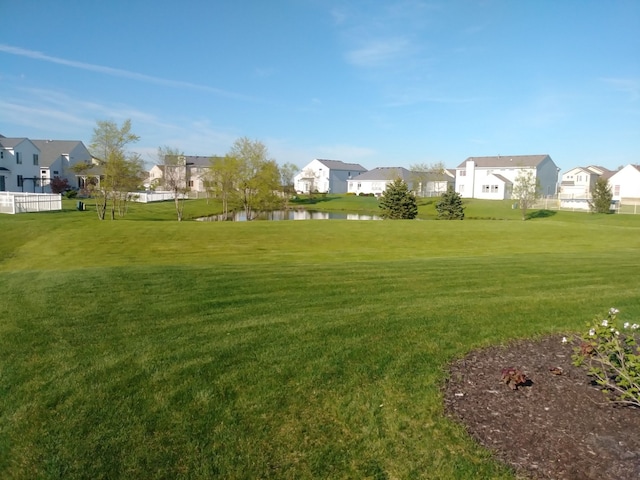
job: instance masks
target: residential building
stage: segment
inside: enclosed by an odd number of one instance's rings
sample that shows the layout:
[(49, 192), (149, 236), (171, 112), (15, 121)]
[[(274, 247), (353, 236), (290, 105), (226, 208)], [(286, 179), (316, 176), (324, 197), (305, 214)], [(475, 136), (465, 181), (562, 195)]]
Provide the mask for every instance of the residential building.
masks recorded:
[(193, 192), (202, 192), (206, 191), (206, 173), (211, 167), (211, 160), (218, 157), (198, 156), (189, 156), (185, 155), (179, 157), (177, 162), (173, 161), (166, 162), (166, 164), (154, 165), (149, 171), (149, 175), (147, 183), (150, 187), (156, 187), (161, 189), (165, 187), (164, 183), (167, 169), (172, 169), (171, 177), (183, 184), (183, 187)]
[(613, 201), (618, 201), (622, 203), (629, 202), (636, 203), (640, 198), (640, 165), (629, 164), (611, 175), (608, 180), (610, 186), (611, 186), (613, 197)]
[(0, 191), (9, 191), (18, 192), (31, 191), (35, 192), (36, 183), (39, 187), (38, 167), (40, 151), (36, 145), (30, 140), (26, 138), (8, 138), (0, 135)]
[(79, 181), (71, 167), (80, 162), (91, 162), (92, 156), (81, 141), (37, 140), (31, 140), (27, 138), (8, 138), (0, 135), (0, 191), (35, 192), (45, 193), (50, 192), (50, 181), (55, 177), (67, 180), (70, 187), (79, 187)]
[(302, 193), (318, 192), (321, 193), (347, 193), (348, 189), (348, 181), (367, 170), (359, 164), (347, 163), (336, 160), (314, 159), (301, 170), (294, 178), (294, 187), (297, 192)]
[(608, 179), (615, 173), (601, 166), (588, 166), (586, 167), (575, 167), (564, 173), (561, 178), (560, 187), (558, 195), (561, 208), (579, 210), (590, 210), (589, 202), (591, 198), (591, 194), (596, 183), (599, 178)]
[(371, 170), (364, 172), (357, 176), (347, 181), (348, 189), (348, 193), (353, 193), (357, 195), (364, 194), (372, 194), (379, 196), (384, 192), (389, 184), (400, 178), (408, 185), (412, 191), (415, 178), (410, 171), (402, 167), (378, 167)]
[(512, 198), (513, 186), (519, 173), (532, 172), (539, 186), (539, 191), (542, 196), (551, 196), (557, 194), (558, 175), (559, 169), (548, 154), (538, 155), (470, 157), (456, 167), (455, 190), (464, 198), (494, 199), (499, 200)]
[(86, 146), (80, 141), (44, 140), (33, 140), (32, 142), (37, 146), (40, 151), (38, 162), (39, 177), (41, 186), (45, 187), (45, 191), (50, 191), (50, 183), (53, 178), (58, 177), (61, 179), (66, 179), (71, 188), (81, 188), (81, 180), (71, 168), (78, 163), (93, 163), (93, 158)]

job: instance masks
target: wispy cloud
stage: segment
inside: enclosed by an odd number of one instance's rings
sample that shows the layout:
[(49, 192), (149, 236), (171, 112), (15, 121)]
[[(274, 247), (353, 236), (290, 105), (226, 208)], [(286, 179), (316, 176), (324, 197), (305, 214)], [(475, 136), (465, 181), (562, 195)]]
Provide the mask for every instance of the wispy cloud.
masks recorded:
[(100, 65), (66, 59), (48, 55), (41, 52), (25, 49), (5, 44), (0, 44), (0, 51), (8, 54), (30, 58), (36, 60), (57, 64), (69, 67), (98, 73), (113, 76), (175, 88), (183, 88), (202, 91), (221, 96), (244, 100), (253, 100), (250, 97), (240, 94), (204, 85), (195, 84), (190, 82), (169, 79), (147, 75), (131, 71)]
[(603, 78), (602, 81), (603, 81), (615, 89), (619, 91), (627, 93), (632, 101), (636, 101), (640, 100), (640, 78)]
[(351, 64), (362, 67), (379, 67), (387, 65), (391, 62), (398, 61), (401, 57), (405, 57), (411, 53), (415, 49), (407, 38), (397, 37), (399, 38), (373, 39), (359, 47), (347, 52), (346, 57)]

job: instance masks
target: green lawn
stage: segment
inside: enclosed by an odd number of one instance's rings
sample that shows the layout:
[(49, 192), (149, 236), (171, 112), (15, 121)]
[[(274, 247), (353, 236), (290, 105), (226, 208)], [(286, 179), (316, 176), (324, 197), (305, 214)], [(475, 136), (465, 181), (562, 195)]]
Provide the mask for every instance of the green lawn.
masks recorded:
[[(171, 204), (133, 205), (125, 219), (100, 222), (93, 211), (77, 212), (69, 201), (64, 212), (0, 216), (0, 478), (28, 479), (201, 478), (353, 478), (514, 479), (509, 469), (499, 465), (443, 414), (441, 391), (447, 363), (476, 347), (552, 333), (577, 331), (596, 315), (615, 305), (627, 321), (640, 319), (638, 288), (640, 217), (559, 212), (523, 222), (509, 204), (468, 202), (467, 217), (502, 220), (416, 221), (175, 222)], [(186, 202), (188, 218), (214, 212), (216, 207), (199, 200)], [(423, 218), (433, 218), (433, 203), (420, 206)]]

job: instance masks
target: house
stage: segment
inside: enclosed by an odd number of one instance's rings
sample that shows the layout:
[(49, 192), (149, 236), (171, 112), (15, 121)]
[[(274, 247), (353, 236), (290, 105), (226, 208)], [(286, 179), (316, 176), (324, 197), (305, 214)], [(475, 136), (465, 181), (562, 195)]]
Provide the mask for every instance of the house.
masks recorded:
[(79, 186), (79, 180), (70, 168), (78, 162), (91, 162), (92, 156), (81, 141), (33, 140), (26, 138), (8, 138), (0, 135), (0, 191), (31, 192), (49, 193), (51, 180), (55, 177), (66, 179), (71, 187)]
[(211, 167), (212, 160), (219, 157), (197, 156), (185, 156), (179, 157), (177, 162), (173, 161), (166, 161), (165, 164), (155, 165), (150, 169), (147, 184), (151, 187), (163, 187), (167, 169), (172, 169), (171, 178), (183, 183), (183, 187), (195, 192), (202, 192), (206, 191), (206, 173)]
[(302, 193), (318, 192), (323, 193), (347, 193), (348, 189), (348, 181), (367, 170), (359, 164), (347, 163), (336, 160), (314, 159), (301, 170), (294, 178), (294, 187), (297, 192)]
[(625, 202), (637, 204), (640, 199), (640, 165), (629, 164), (611, 175), (608, 180), (613, 196), (613, 201)]
[(603, 167), (597, 166), (588, 166), (586, 167), (576, 167), (564, 173), (561, 178), (560, 187), (558, 194), (561, 208), (580, 210), (590, 210), (589, 202), (591, 198), (591, 193), (596, 183), (599, 178), (608, 179), (615, 173)]
[(444, 193), (446, 193), (449, 187), (454, 187), (455, 183), (456, 171), (453, 169), (444, 169), (440, 172), (412, 172), (414, 177), (416, 180), (415, 191), (418, 196), (425, 197), (431, 197), (440, 196)]
[(41, 186), (47, 188), (50, 184), (53, 178), (58, 177), (61, 179), (66, 179), (70, 187), (75, 188), (81, 188), (81, 180), (71, 168), (78, 163), (92, 163), (93, 157), (84, 144), (80, 141), (44, 140), (31, 140), (40, 149), (39, 166), (39, 175)]
[(559, 169), (548, 154), (537, 155), (469, 157), (456, 168), (455, 190), (464, 198), (494, 199), (498, 200), (511, 198), (513, 186), (519, 173), (532, 171), (539, 186), (540, 195), (547, 196), (555, 195), (557, 191), (558, 174)]
[(24, 192), (25, 190), (36, 192), (36, 186), (40, 187), (39, 170), (39, 163), (40, 151), (36, 145), (30, 140), (26, 138), (9, 138), (2, 136), (0, 138), (0, 191)]
[(411, 171), (401, 167), (378, 167), (371, 170), (367, 171), (347, 181), (348, 189), (348, 193), (353, 193), (357, 195), (363, 194), (372, 194), (379, 196), (384, 192), (389, 184), (400, 178), (408, 185), (412, 191), (415, 178)]

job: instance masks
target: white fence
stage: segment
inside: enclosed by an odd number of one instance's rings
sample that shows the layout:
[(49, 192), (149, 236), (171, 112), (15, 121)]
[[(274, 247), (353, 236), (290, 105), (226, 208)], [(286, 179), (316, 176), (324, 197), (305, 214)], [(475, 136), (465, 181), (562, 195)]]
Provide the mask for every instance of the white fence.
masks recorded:
[[(538, 199), (531, 208), (538, 209), (557, 210), (590, 212), (591, 210), (589, 203), (592, 197), (583, 195), (579, 196), (560, 194), (558, 198), (551, 196), (546, 198)], [(611, 211), (620, 214), (640, 214), (640, 198), (623, 198), (611, 202)]]
[(14, 192), (0, 192), (0, 213), (10, 214), (36, 212), (51, 211), (57, 211), (62, 210), (62, 198), (61, 194), (32, 193)]
[[(171, 200), (175, 199), (173, 191), (147, 191), (143, 192), (129, 192), (129, 194), (134, 201), (142, 203), (158, 202), (161, 201)], [(180, 199), (188, 198), (186, 194), (177, 194)]]

